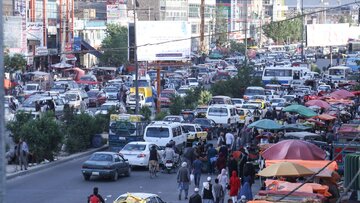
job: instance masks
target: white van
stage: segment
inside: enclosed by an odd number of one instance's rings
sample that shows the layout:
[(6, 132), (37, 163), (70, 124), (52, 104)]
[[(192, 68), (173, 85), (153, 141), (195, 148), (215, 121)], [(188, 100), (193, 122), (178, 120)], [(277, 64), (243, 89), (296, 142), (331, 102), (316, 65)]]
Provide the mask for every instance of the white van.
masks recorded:
[(159, 121), (155, 121), (157, 122), (153, 122), (145, 128), (144, 136), (144, 140), (147, 142), (157, 143), (157, 146), (164, 147), (172, 140), (176, 142), (176, 147), (181, 151), (182, 151), (186, 144), (187, 136), (187, 134), (183, 131), (180, 123), (173, 122)]
[(82, 102), (83, 101), (81, 92), (76, 90), (70, 90), (72, 91), (68, 91), (65, 93), (65, 97), (68, 101), (69, 106), (74, 108), (76, 109), (80, 109)]
[(207, 119), (215, 120), (213, 121), (217, 124), (221, 124), (225, 127), (237, 127), (237, 126), (240, 121), (240, 119), (238, 115), (237, 114), (236, 107), (233, 105), (216, 104), (208, 107), (206, 115)]

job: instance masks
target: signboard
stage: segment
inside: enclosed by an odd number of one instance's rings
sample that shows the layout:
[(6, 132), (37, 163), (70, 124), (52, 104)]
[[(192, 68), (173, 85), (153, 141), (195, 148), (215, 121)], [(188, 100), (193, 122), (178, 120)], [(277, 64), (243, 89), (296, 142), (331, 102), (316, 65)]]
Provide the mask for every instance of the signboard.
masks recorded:
[(176, 61), (189, 60), (191, 51), (191, 26), (189, 22), (183, 21), (137, 21), (136, 24), (136, 37), (138, 49), (137, 50), (138, 61)]
[(348, 23), (345, 23), (341, 24), (311, 24), (307, 25), (306, 33), (307, 39), (307, 46), (332, 46), (347, 45), (350, 34), (349, 36), (349, 25)]
[(41, 46), (43, 42), (43, 23), (41, 22), (27, 22), (26, 27), (27, 40), (41, 41), (40, 42)]
[(74, 40), (73, 51), (81, 51), (81, 38), (79, 37), (74, 37)]
[(127, 8), (125, 4), (115, 4), (111, 5), (107, 5), (107, 23), (119, 23), (125, 21), (127, 21)]
[(38, 56), (44, 56), (48, 55), (48, 51), (47, 47), (41, 46), (43, 47), (37, 47), (35, 50), (35, 55)]

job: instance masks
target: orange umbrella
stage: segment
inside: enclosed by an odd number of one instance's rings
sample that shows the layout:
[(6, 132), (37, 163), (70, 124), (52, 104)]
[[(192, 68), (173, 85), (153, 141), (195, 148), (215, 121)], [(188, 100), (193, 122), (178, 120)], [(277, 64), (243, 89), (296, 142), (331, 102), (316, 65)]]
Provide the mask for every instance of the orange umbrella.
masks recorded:
[(322, 114), (317, 116), (313, 117), (316, 118), (317, 118), (321, 120), (327, 121), (331, 120), (335, 120), (337, 118), (328, 114)]
[[(286, 162), (289, 162), (296, 163), (305, 167), (310, 168), (322, 168), (330, 162), (331, 161), (325, 160), (303, 160), (287, 159)], [(326, 169), (333, 171), (338, 170), (338, 167), (337, 162), (332, 162), (332, 163), (328, 165)], [(284, 162), (284, 160), (266, 160), (265, 163), (266, 167), (280, 162)]]

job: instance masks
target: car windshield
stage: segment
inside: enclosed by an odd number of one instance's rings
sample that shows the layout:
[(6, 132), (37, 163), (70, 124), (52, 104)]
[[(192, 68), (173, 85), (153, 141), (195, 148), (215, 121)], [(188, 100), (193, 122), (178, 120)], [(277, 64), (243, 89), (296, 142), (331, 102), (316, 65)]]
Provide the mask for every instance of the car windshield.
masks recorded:
[(265, 91), (261, 89), (246, 89), (245, 94), (246, 95), (265, 95)]
[(87, 81), (95, 81), (95, 79), (93, 77), (89, 76), (84, 76), (80, 78), (80, 80)]
[(217, 107), (213, 107), (209, 109), (208, 115), (211, 116), (227, 116), (228, 114), (227, 108)]
[(88, 97), (97, 97), (98, 93), (97, 91), (90, 91), (86, 93), (88, 94)]
[(274, 99), (270, 101), (272, 102), (270, 103), (282, 103), (284, 101), (280, 99)]
[(149, 127), (146, 132), (146, 137), (157, 137), (164, 138), (169, 137), (169, 130), (168, 128), (158, 127)]
[(108, 154), (103, 154), (97, 153), (99, 154), (93, 154), (90, 158), (89, 160), (94, 161), (112, 161), (112, 155)]
[(65, 89), (66, 85), (65, 83), (55, 83), (52, 87), (51, 89)]
[(188, 79), (190, 83), (194, 83), (198, 81), (195, 79)]
[(189, 132), (196, 132), (195, 129), (195, 127), (190, 125), (185, 125), (187, 126), (183, 126), (184, 129)]
[(190, 91), (187, 89), (180, 89), (179, 88), (178, 93), (182, 94), (186, 94), (188, 92), (186, 91)]
[(102, 105), (100, 108), (100, 110), (108, 110), (112, 108), (116, 108), (115, 107), (114, 105)]
[(162, 120), (165, 121), (175, 122), (179, 122), (182, 120), (178, 117), (166, 117)]
[(144, 151), (146, 147), (146, 145), (142, 144), (127, 144), (123, 149), (123, 150), (130, 151)]
[(66, 97), (69, 101), (76, 101), (78, 97), (78, 95), (76, 94), (66, 94), (65, 98)]
[(159, 96), (166, 98), (170, 98), (173, 94), (174, 93), (161, 93), (161, 95)]
[(22, 106), (25, 107), (35, 107), (35, 102), (36, 100), (29, 98), (30, 99), (26, 99), (23, 103)]
[(108, 92), (117, 92), (118, 90), (117, 89), (112, 87), (113, 88), (108, 88), (110, 87), (104, 89), (106, 90), (103, 91)]
[(25, 90), (30, 91), (36, 90), (37, 85), (26, 85), (25, 88)]
[(195, 118), (194, 123), (202, 125), (210, 125), (210, 122), (208, 120), (202, 119), (196, 119)]
[(242, 104), (243, 103), (242, 100), (233, 100), (231, 101), (235, 104)]
[(256, 109), (256, 106), (254, 105), (246, 105), (246, 104), (242, 106), (242, 108), (249, 109)]

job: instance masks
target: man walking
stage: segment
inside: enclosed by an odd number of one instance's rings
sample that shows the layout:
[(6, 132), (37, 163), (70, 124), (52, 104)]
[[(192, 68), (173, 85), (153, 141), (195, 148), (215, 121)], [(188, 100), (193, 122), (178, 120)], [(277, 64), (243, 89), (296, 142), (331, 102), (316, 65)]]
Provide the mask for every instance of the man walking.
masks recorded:
[(194, 190), (194, 194), (189, 198), (189, 203), (202, 203), (202, 199), (200, 194), (199, 193), (199, 188), (196, 187)]
[(28, 159), (29, 149), (27, 143), (20, 138), (17, 148), (17, 154), (16, 154), (19, 159), (20, 170), (23, 170), (23, 165), (24, 167), (24, 169), (27, 170), (28, 162), (27, 157)]
[(214, 203), (214, 196), (215, 196), (214, 194), (213, 187), (211, 183), (211, 177), (208, 177), (207, 180), (207, 182), (204, 182), (203, 185), (202, 195), (203, 199), (203, 203)]
[(223, 203), (224, 201), (224, 195), (225, 193), (222, 185), (220, 184), (219, 183), (219, 179), (216, 178), (215, 180), (215, 184), (213, 186), (214, 195), (215, 203)]
[(199, 157), (198, 155), (193, 163), (193, 167), (192, 171), (194, 176), (194, 179), (195, 187), (199, 187), (201, 175), (202, 165), (203, 167), (202, 162), (199, 158)]
[(91, 203), (105, 203), (104, 199), (102, 197), (98, 192), (98, 188), (96, 187), (94, 187), (93, 190), (93, 194), (92, 194), (88, 197), (88, 201), (86, 202)]
[(179, 185), (178, 184), (179, 190), (179, 200), (181, 200), (181, 196), (183, 190), (185, 194), (185, 200), (188, 199), (188, 191), (190, 183), (190, 175), (189, 171), (187, 167), (187, 163), (185, 162), (183, 162), (180, 169), (179, 170), (177, 176), (177, 181)]

